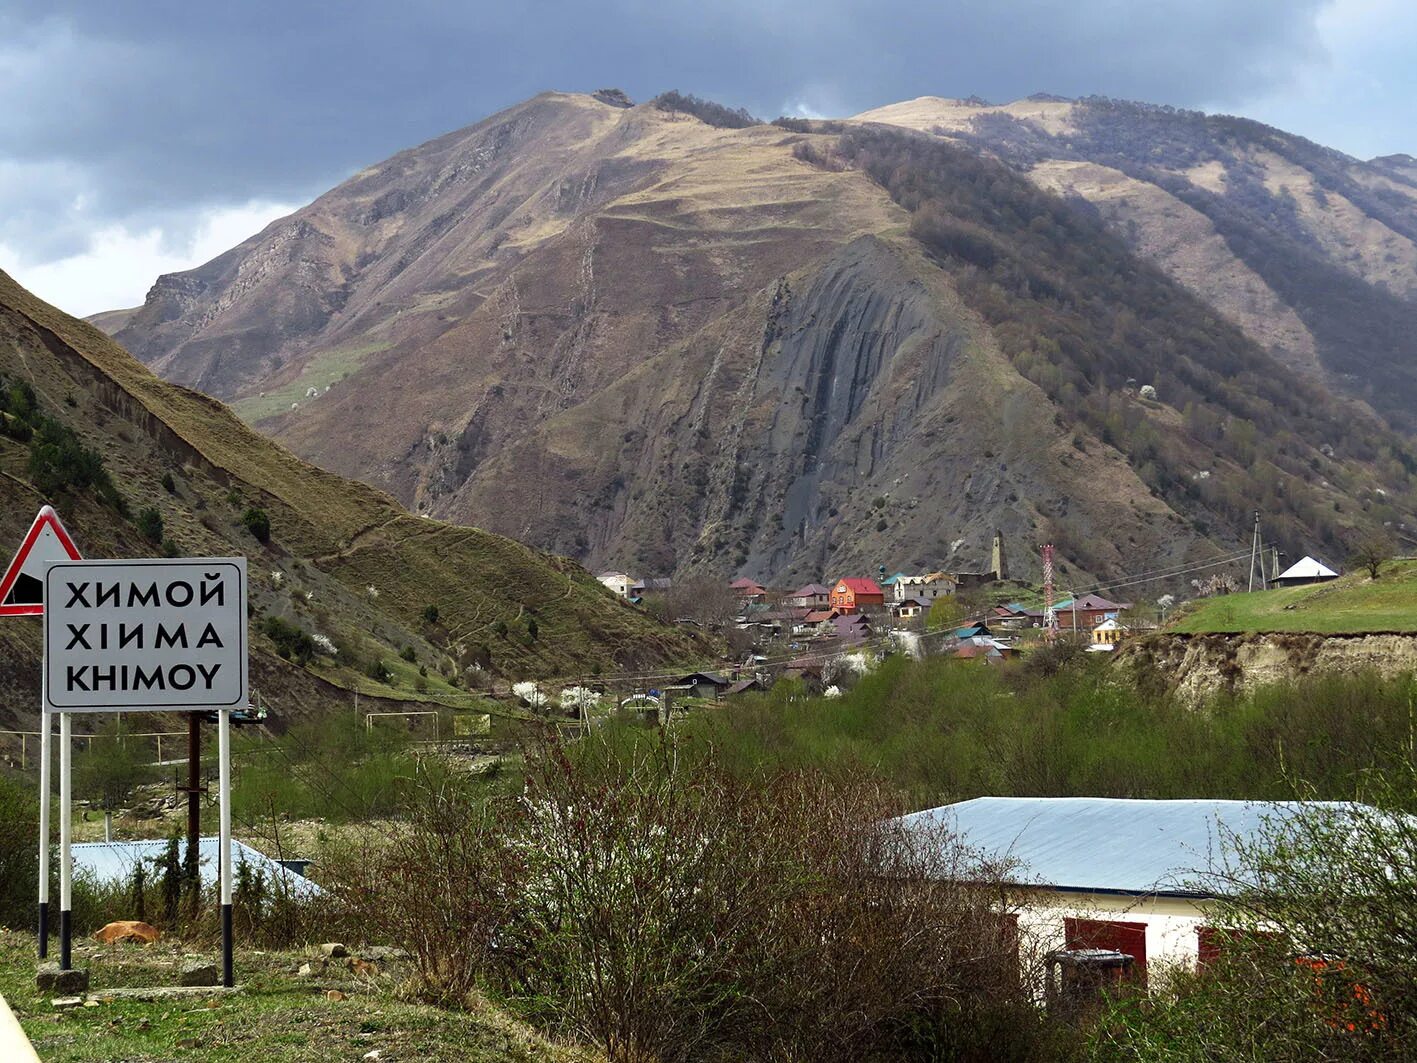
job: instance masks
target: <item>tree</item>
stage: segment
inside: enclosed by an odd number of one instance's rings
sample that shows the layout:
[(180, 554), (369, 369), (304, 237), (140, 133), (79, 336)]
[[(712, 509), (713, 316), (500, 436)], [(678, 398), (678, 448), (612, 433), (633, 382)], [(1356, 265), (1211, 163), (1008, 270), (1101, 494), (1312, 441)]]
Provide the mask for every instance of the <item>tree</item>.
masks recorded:
[(725, 580), (714, 576), (698, 575), (676, 581), (670, 589), (656, 599), (654, 606), (666, 621), (672, 622), (682, 619), (692, 620), (705, 628), (721, 628), (739, 613), (740, 602)]
[(127, 804), (135, 788), (153, 777), (147, 756), (137, 743), (122, 742), (116, 721), (104, 727), (96, 736), (101, 740), (94, 741), (74, 758), (73, 775), (75, 792), (102, 810), (106, 820)]
[(266, 512), (260, 508), (250, 507), (244, 513), (242, 519), (243, 526), (259, 541), (263, 543), (268, 542), (270, 535), (270, 521)]
[(1392, 540), (1385, 535), (1376, 533), (1366, 536), (1358, 542), (1349, 559), (1349, 566), (1367, 569), (1371, 579), (1377, 579), (1382, 565), (1393, 558), (1395, 550)]
[(426, 623), (431, 624), (437, 623), (440, 616), (440, 611), (438, 605), (430, 604), (425, 607), (423, 614), (423, 618)]

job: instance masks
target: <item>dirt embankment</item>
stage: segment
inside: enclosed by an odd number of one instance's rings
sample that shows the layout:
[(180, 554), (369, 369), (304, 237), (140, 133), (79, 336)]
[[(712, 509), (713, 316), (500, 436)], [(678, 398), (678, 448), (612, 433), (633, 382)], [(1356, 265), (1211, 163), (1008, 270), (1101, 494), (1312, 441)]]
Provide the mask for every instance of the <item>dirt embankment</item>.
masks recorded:
[(1295, 633), (1253, 633), (1249, 634), (1159, 634), (1129, 642), (1118, 655), (1117, 665), (1144, 674), (1144, 680), (1163, 684), (1191, 702), (1221, 691), (1242, 691), (1251, 687), (1318, 674), (1374, 669), (1387, 676), (1417, 671), (1417, 633), (1378, 633), (1347, 635), (1326, 635)]

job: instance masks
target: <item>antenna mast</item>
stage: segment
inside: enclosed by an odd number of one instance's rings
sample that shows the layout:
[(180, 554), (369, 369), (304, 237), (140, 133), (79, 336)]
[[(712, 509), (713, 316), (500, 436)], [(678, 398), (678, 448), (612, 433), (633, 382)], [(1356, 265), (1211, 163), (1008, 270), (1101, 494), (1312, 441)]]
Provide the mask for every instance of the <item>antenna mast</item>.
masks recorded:
[(1050, 542), (1042, 547), (1044, 592), (1044, 625), (1046, 637), (1051, 640), (1057, 636), (1057, 620), (1054, 605), (1054, 573), (1053, 546)]

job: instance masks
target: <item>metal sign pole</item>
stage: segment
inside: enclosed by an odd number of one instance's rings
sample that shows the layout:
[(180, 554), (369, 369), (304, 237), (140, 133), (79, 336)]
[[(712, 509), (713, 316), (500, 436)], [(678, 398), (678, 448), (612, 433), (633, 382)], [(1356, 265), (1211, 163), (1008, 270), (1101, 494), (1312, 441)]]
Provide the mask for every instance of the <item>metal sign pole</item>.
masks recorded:
[(218, 710), (220, 833), (220, 886), (223, 965), (223, 986), (234, 987), (233, 956), (231, 814), (230, 781), (230, 709)]
[(52, 719), (50, 714), (44, 710), (44, 697), (42, 688), (40, 721), (41, 733), (40, 800), (39, 824), (38, 941), (38, 957), (44, 960), (48, 955), (49, 922), (50, 836), (50, 808), (52, 800), (51, 764), (52, 760)]
[(59, 813), (60, 861), (60, 966), (63, 970), (71, 969), (71, 871), (71, 713), (61, 712), (60, 717), (60, 805)]

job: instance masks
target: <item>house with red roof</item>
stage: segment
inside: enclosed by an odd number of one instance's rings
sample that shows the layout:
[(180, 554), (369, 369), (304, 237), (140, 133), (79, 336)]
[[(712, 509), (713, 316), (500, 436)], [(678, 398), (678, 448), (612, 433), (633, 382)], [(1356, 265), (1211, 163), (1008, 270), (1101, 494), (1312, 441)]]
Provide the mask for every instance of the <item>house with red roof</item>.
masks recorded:
[(766, 596), (766, 588), (760, 584), (748, 578), (739, 578), (732, 581), (729, 586), (735, 595), (741, 600), (747, 603), (759, 603), (764, 601)]
[(833, 585), (830, 595), (830, 607), (843, 615), (874, 608), (884, 608), (885, 598), (882, 588), (872, 579), (848, 577), (840, 580)]

